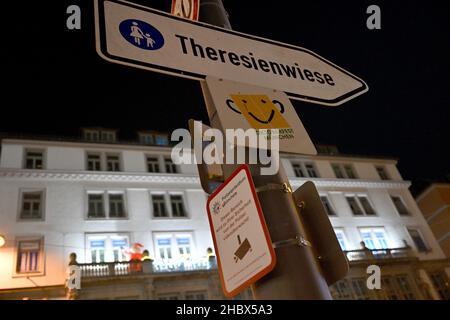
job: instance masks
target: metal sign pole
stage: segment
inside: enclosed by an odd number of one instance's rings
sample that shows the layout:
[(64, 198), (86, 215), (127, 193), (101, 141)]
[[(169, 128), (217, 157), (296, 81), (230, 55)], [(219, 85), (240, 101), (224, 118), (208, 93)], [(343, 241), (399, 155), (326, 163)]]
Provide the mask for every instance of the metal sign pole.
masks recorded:
[[(300, 213), (301, 208), (294, 201), (290, 185), (281, 162), (277, 175), (267, 176), (260, 175), (260, 165), (249, 165), (253, 180), (258, 192), (258, 196), (275, 250), (277, 258), (277, 264), (274, 270), (252, 286), (254, 297), (259, 300), (268, 299), (302, 299), (327, 300), (332, 298), (329, 289), (316, 257), (317, 255), (309, 240)], [(221, 0), (202, 0), (200, 6), (200, 21), (231, 29), (229, 21)], [(239, 165), (223, 165), (224, 178), (228, 178)], [(207, 86), (202, 83), (203, 91), (206, 95)], [(218, 127), (211, 118), (211, 127)], [(206, 101), (212, 101), (206, 97)]]

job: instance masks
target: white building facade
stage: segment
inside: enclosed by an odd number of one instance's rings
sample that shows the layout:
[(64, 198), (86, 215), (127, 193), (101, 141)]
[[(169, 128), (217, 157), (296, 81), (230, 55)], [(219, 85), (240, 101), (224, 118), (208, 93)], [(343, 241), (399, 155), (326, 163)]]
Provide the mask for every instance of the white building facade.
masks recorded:
[[(0, 298), (60, 298), (65, 296), (66, 272), (70, 253), (76, 253), (83, 274), (79, 299), (223, 299), (216, 267), (206, 250), (213, 247), (206, 211), (207, 194), (202, 190), (195, 165), (176, 165), (172, 163), (167, 138), (163, 135), (140, 133), (140, 143), (116, 143), (115, 131), (88, 130), (80, 141), (6, 137), (1, 140), (0, 174), (0, 233), (7, 241), (0, 249)], [(439, 290), (448, 290), (449, 265), (408, 189), (410, 183), (402, 179), (393, 160), (321, 154), (317, 156), (285, 156), (282, 160), (294, 190), (310, 179), (316, 184), (342, 248), (347, 254), (351, 267), (348, 277), (332, 287), (333, 296), (338, 299), (440, 299)], [(131, 270), (123, 250), (139, 242), (154, 260), (151, 269)], [(365, 287), (366, 267), (371, 264), (381, 265), (383, 290), (370, 291)], [(361, 240), (372, 251), (361, 250)], [(435, 283), (435, 275), (439, 275), (444, 283)], [(245, 292), (240, 298), (251, 298), (251, 293)]]

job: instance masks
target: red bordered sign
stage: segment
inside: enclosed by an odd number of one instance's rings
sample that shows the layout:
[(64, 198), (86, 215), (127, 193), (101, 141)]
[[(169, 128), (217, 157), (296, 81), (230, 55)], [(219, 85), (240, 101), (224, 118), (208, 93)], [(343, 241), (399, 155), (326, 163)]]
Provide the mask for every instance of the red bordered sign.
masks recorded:
[(274, 269), (276, 262), (275, 254), (259, 201), (256, 194), (254, 185), (247, 165), (241, 165), (209, 198), (207, 204), (208, 217), (217, 257), (220, 277), (224, 294), (228, 297), (233, 297)]
[(201, 0), (172, 0), (172, 2), (171, 13), (174, 15), (191, 20), (198, 21), (199, 13), (199, 1)]

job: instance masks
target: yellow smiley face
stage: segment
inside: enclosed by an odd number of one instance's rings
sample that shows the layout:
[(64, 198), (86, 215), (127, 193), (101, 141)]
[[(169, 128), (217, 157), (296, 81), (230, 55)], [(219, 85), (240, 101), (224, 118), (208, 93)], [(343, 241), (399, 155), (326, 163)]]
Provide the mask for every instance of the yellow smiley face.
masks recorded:
[[(252, 127), (256, 129), (279, 129), (290, 128), (290, 126), (283, 116), (284, 110), (284, 106), (279, 101), (275, 100), (272, 101), (267, 95), (236, 95), (231, 95), (232, 101), (227, 99), (227, 104), (234, 112), (241, 113)], [(237, 106), (237, 109), (233, 107), (232, 102)], [(275, 104), (276, 104), (280, 107), (278, 108)]]

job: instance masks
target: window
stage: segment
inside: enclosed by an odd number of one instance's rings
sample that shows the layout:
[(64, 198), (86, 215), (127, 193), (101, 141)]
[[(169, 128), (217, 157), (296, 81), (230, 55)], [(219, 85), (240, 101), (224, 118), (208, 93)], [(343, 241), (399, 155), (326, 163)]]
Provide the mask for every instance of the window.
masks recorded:
[(358, 216), (364, 215), (363, 214), (363, 212), (356, 199), (354, 196), (346, 196), (347, 201), (350, 207), (353, 214), (353, 215)]
[(403, 299), (408, 300), (415, 300), (416, 298), (413, 290), (410, 283), (407, 275), (400, 275), (395, 277), (396, 281), (397, 284)]
[(205, 291), (196, 291), (192, 292), (186, 292), (185, 297), (186, 300), (206, 300), (207, 298), (207, 292)]
[(450, 284), (446, 275), (444, 272), (434, 272), (429, 274), (433, 284), (439, 295), (442, 300), (450, 300)]
[(17, 254), (16, 273), (37, 273), (42, 271), (41, 268), (43, 252), (42, 239), (34, 239), (30, 240), (19, 240), (17, 243)]
[(117, 262), (128, 261), (129, 258), (127, 254), (125, 249), (128, 249), (130, 245), (129, 236), (125, 234), (98, 233), (94, 234), (86, 234), (87, 254), (87, 260), (93, 263)]
[(168, 214), (166, 208), (165, 202), (164, 195), (160, 194), (155, 194), (151, 195), (152, 199), (153, 209), (153, 216), (156, 217), (168, 217)]
[(28, 169), (43, 169), (43, 153), (42, 151), (38, 151), (26, 150), (25, 161), (25, 168)]
[(315, 178), (319, 177), (318, 176), (315, 169), (314, 165), (311, 163), (306, 163), (305, 166), (307, 172), (309, 177)]
[(311, 162), (304, 163), (298, 162), (293, 162), (292, 165), (294, 172), (296, 177), (307, 177), (316, 178), (318, 177), (318, 173), (313, 163)]
[(165, 163), (165, 168), (167, 173), (176, 173), (178, 172), (177, 167), (172, 161), (170, 158), (166, 158), (164, 159)]
[(366, 283), (366, 279), (362, 278), (357, 278), (351, 280), (353, 291), (357, 300), (369, 300), (370, 298), (369, 292)]
[(297, 163), (293, 163), (295, 164), (292, 164), (294, 172), (296, 177), (305, 177), (305, 175), (301, 166), (301, 164)]
[(105, 218), (105, 212), (104, 207), (103, 194), (88, 194), (88, 217), (91, 218)]
[(183, 198), (181, 195), (170, 195), (170, 199), (172, 211), (172, 216), (175, 217), (185, 217), (186, 215)]
[(331, 164), (333, 170), (335, 174), (336, 178), (341, 179), (345, 178), (352, 179), (357, 179), (357, 176), (355, 171), (352, 165), (348, 164), (338, 164), (334, 163), (336, 164)]
[(349, 285), (347, 280), (340, 280), (331, 287), (334, 289), (334, 293), (333, 298), (333, 299), (340, 300), (348, 300), (352, 299), (352, 293)]
[(336, 178), (340, 178), (338, 179), (344, 178), (344, 174), (343, 173), (340, 166), (336, 164), (332, 164), (332, 168), (335, 174)]
[(143, 144), (153, 145), (154, 143), (154, 139), (152, 134), (143, 134), (143, 133), (139, 135), (140, 142)]
[(43, 219), (43, 191), (36, 191), (34, 192), (22, 192), (22, 202), (20, 214), (20, 219), (24, 220)]
[(338, 241), (342, 250), (344, 251), (348, 250), (347, 247), (345, 238), (345, 234), (344, 234), (343, 230), (336, 229), (334, 230)]
[(332, 207), (329, 201), (327, 196), (320, 196), (320, 198), (324, 207), (326, 211), (329, 216), (334, 216), (336, 215), (333, 208)]
[(166, 294), (158, 294), (157, 299), (160, 300), (180, 300), (181, 298), (180, 294), (178, 293), (170, 293)]
[(375, 212), (370, 204), (370, 203), (367, 198), (368, 197), (363, 196), (359, 196), (357, 197), (363, 208), (366, 215), (375, 215)]
[(159, 166), (159, 162), (157, 157), (148, 157), (146, 158), (147, 164), (147, 168), (148, 172), (155, 173), (161, 172), (160, 171)]
[(191, 248), (190, 237), (182, 236), (177, 236), (176, 238), (176, 242), (179, 256), (185, 259), (186, 259), (190, 258), (191, 252)]
[(345, 175), (346, 173), (347, 178), (352, 179), (356, 179), (356, 175), (354, 171), (352, 166), (350, 165), (344, 165)]
[(90, 244), (91, 260), (92, 263), (101, 263), (105, 262), (105, 239), (93, 239), (88, 243)]
[(359, 196), (347, 195), (346, 198), (352, 212), (354, 216), (361, 216), (366, 215), (371, 216), (376, 214), (374, 210), (367, 197), (365, 196)]
[(400, 295), (398, 294), (394, 279), (391, 277), (381, 277), (381, 283), (383, 292), (384, 290), (385, 297), (386, 299), (391, 300), (398, 300), (400, 299)]
[(396, 196), (391, 196), (391, 199), (395, 206), (399, 215), (407, 216), (411, 215), (410, 214), (404, 203), (400, 197)]
[(387, 238), (385, 233), (384, 228), (361, 228), (360, 231), (362, 239), (365, 243), (366, 247), (372, 250), (386, 249), (389, 247), (388, 244)]
[(157, 233), (154, 240), (155, 245), (156, 259), (161, 260), (167, 263), (187, 260), (194, 254), (192, 237), (192, 233)]
[(172, 247), (171, 242), (172, 239), (168, 237), (163, 237), (165, 238), (161, 238), (157, 239), (157, 243), (156, 243), (158, 248), (157, 253), (159, 254), (159, 258), (162, 260), (168, 260), (172, 259)]
[(408, 230), (409, 234), (413, 241), (415, 245), (417, 250), (420, 252), (425, 252), (429, 251), (428, 247), (423, 239), (419, 230), (415, 229), (409, 229), (408, 227)]
[(156, 145), (161, 145), (165, 146), (169, 144), (168, 141), (168, 136), (166, 135), (156, 135), (155, 137), (155, 141)]
[(37, 273), (41, 271), (41, 268), (43, 252), (42, 239), (35, 239), (31, 240), (18, 240), (17, 254), (16, 273)]
[(94, 142), (98, 141), (111, 142), (115, 142), (116, 140), (116, 134), (114, 131), (110, 130), (97, 130), (99, 129), (88, 130), (84, 129), (84, 136), (85, 140)]
[(120, 171), (120, 160), (119, 155), (107, 155), (106, 157), (107, 171)]
[(87, 154), (87, 169), (90, 171), (100, 171), (101, 169), (101, 158), (100, 154)]
[(377, 172), (379, 176), (382, 180), (389, 180), (389, 177), (386, 171), (385, 167), (381, 166), (377, 166), (375, 167)]
[(125, 210), (124, 207), (124, 199), (122, 194), (109, 194), (109, 217), (112, 218), (122, 218), (126, 216)]

